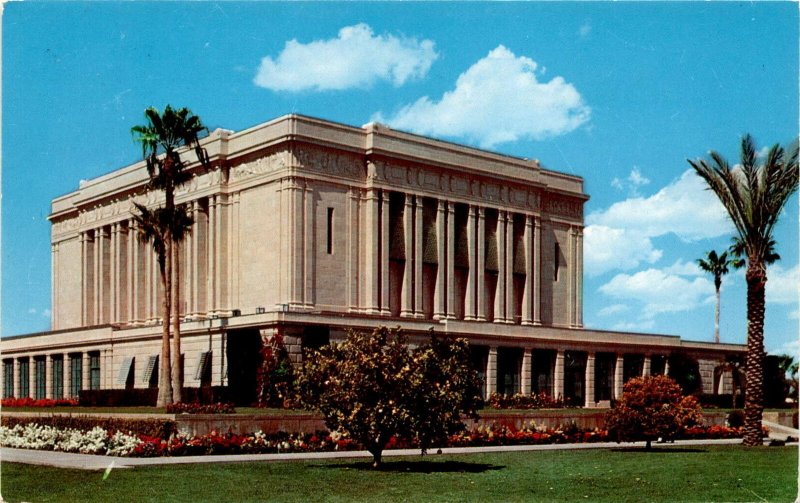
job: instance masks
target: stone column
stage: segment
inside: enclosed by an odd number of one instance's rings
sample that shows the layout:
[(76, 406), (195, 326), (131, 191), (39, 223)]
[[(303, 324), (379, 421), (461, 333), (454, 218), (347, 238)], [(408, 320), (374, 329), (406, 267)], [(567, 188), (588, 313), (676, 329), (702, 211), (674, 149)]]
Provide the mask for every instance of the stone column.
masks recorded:
[(110, 246), (109, 251), (109, 291), (107, 296), (109, 301), (109, 310), (108, 322), (112, 323), (117, 321), (117, 317), (119, 296), (118, 290), (119, 284), (118, 274), (119, 270), (117, 259), (119, 258), (118, 251), (119, 229), (116, 222), (111, 224), (110, 238), (109, 242)]
[(574, 226), (570, 226), (568, 234), (568, 249), (567, 253), (568, 273), (568, 299), (569, 321), (570, 327), (574, 328), (576, 325), (575, 311), (576, 301), (576, 281), (577, 281), (575, 273), (576, 249), (576, 245), (575, 230)]
[(526, 215), (525, 220), (524, 246), (525, 252), (525, 263), (526, 271), (525, 284), (522, 303), (521, 321), (522, 325), (533, 325), (533, 303), (535, 296), (533, 290), (533, 276), (534, 276), (532, 259), (533, 257), (533, 219), (531, 215)]
[(71, 371), (71, 360), (68, 353), (64, 353), (63, 356), (63, 394), (64, 398), (72, 398), (71, 389), (72, 382), (71, 381), (72, 376)]
[(530, 395), (532, 391), (532, 349), (526, 346), (523, 353), (521, 375), (521, 393), (524, 395)]
[(588, 352), (585, 371), (585, 407), (595, 407), (596, 403), (595, 398), (595, 352)]
[(488, 354), (486, 372), (486, 398), (488, 399), (491, 395), (497, 391), (497, 346), (490, 346)]
[(82, 383), (81, 390), (90, 390), (90, 358), (88, 352), (82, 352)]
[(105, 250), (109, 237), (104, 226), (98, 229), (99, 233), (99, 238), (96, 248), (96, 255), (98, 263), (96, 268), (97, 274), (97, 279), (96, 283), (97, 287), (96, 304), (97, 315), (96, 317), (98, 325), (109, 321), (108, 316), (108, 304), (109, 296), (106, 287), (107, 260), (105, 254)]
[(515, 318), (514, 285), (513, 279), (514, 267), (514, 239), (513, 235), (514, 227), (514, 216), (512, 212), (507, 212), (506, 235), (506, 244), (505, 248), (506, 252), (505, 262), (506, 280), (505, 279), (506, 289), (505, 300), (506, 312), (504, 319), (506, 323), (515, 323)]
[(138, 305), (139, 272), (138, 267), (138, 233), (134, 219), (130, 219), (128, 229), (128, 240), (127, 244), (128, 248), (127, 259), (127, 305), (127, 316), (129, 324), (137, 321)]
[(446, 287), (447, 319), (456, 319), (456, 305), (455, 270), (455, 203), (449, 202), (447, 206), (447, 253), (446, 276)]
[(379, 238), (381, 229), (379, 223), (379, 200), (378, 189), (368, 189), (366, 197), (366, 234), (364, 237), (366, 243), (365, 247), (367, 259), (366, 261), (365, 282), (365, 302), (366, 312), (370, 314), (380, 314), (379, 300), (380, 260)]
[(28, 379), (29, 383), (28, 390), (30, 398), (36, 398), (36, 360), (32, 354), (29, 358), (29, 365), (28, 369), (29, 373), (29, 377)]
[(564, 385), (565, 363), (565, 349), (558, 349), (556, 355), (554, 373), (554, 388), (553, 392), (554, 398), (564, 398)]
[(479, 321), (486, 321), (486, 310), (487, 304), (485, 286), (485, 242), (486, 238), (485, 227), (485, 208), (479, 206), (478, 213), (477, 258), (476, 278), (477, 300), (477, 314), (476, 319)]
[(381, 265), (380, 263), (381, 277), (381, 314), (388, 317), (391, 313), (390, 308), (390, 196), (389, 191), (383, 190), (382, 192), (380, 232), (381, 230)]
[(13, 374), (12, 378), (13, 380), (13, 396), (16, 398), (23, 398), (19, 396), (21, 391), (20, 388), (20, 367), (18, 358), (13, 358)]
[(359, 288), (360, 290), (359, 279), (361, 274), (360, 269), (360, 227), (361, 223), (360, 212), (361, 190), (351, 186), (348, 190), (348, 223), (347, 268), (348, 278), (347, 289), (349, 306), (349, 311), (354, 312), (360, 311)]
[[(216, 314), (217, 306), (215, 296), (216, 288), (215, 284), (216, 274), (217, 236), (216, 232), (217, 224), (217, 214), (218, 196), (212, 195), (208, 197), (208, 225), (206, 239), (207, 246), (206, 305), (206, 314), (209, 316)], [(296, 208), (292, 207), (290, 210), (290, 217), (298, 218), (295, 213)], [(297, 273), (292, 266), (289, 270), (290, 277)], [(290, 237), (290, 242), (293, 229), (289, 229)], [(294, 295), (290, 292), (290, 298), (293, 299)], [(289, 285), (293, 285), (292, 280)], [(290, 195), (293, 195), (290, 189)], [(295, 250), (292, 250), (294, 256)]]
[[(101, 389), (114, 389), (113, 366), (113, 357), (111, 349), (103, 349), (101, 352), (101, 367), (100, 371), (101, 377), (101, 383), (100, 385)], [(124, 382), (123, 387), (124, 389)]]
[(643, 368), (642, 375), (645, 376), (650, 376), (651, 374), (651, 355), (649, 354), (645, 354), (644, 357), (643, 364)]
[(541, 220), (537, 215), (534, 219), (534, 225), (533, 229), (534, 233), (533, 242), (533, 301), (533, 325), (541, 325), (541, 249), (542, 243)]
[(506, 245), (506, 211), (498, 211), (498, 217), (496, 233), (498, 274), (494, 299), (494, 323), (504, 323), (506, 320)]
[(577, 257), (575, 266), (576, 270), (576, 304), (575, 308), (576, 312), (576, 326), (579, 328), (583, 327), (583, 262), (583, 229), (578, 227), (576, 237), (577, 241), (576, 246)]
[(53, 389), (52, 385), (53, 375), (53, 355), (45, 355), (45, 398), (49, 399), (53, 399)]
[(227, 375), (226, 336), (226, 332), (220, 331), (211, 335), (212, 365), (212, 386), (227, 386), (228, 382)]
[(620, 399), (623, 393), (624, 363), (624, 355), (620, 353), (616, 357), (614, 380), (614, 399)]
[(475, 205), (470, 205), (468, 211), (467, 231), (468, 251), (469, 268), (467, 280), (465, 304), (465, 320), (472, 321), (477, 318), (476, 303), (477, 267), (476, 254), (476, 227), (477, 211)]
[(414, 213), (413, 196), (410, 194), (405, 194), (403, 218), (404, 236), (404, 249), (405, 259), (401, 298), (401, 307), (400, 316), (407, 317), (413, 316), (414, 312), (413, 307), (413, 289), (414, 259), (414, 235), (413, 231), (414, 225)]
[(423, 280), (422, 276), (423, 268), (423, 198), (416, 195), (414, 213), (415, 211), (414, 248), (414, 314), (416, 318), (424, 318), (423, 301)]
[(662, 375), (668, 376), (669, 374), (669, 358), (667, 357), (665, 357), (664, 364), (664, 374)]
[(437, 272), (434, 296), (434, 311), (433, 318), (437, 320), (446, 318), (446, 297), (445, 293), (446, 255), (446, 201), (439, 199), (437, 205), (436, 229), (437, 251)]
[(190, 237), (191, 241), (190, 247), (192, 260), (188, 268), (191, 270), (190, 302), (189, 311), (194, 319), (199, 318), (199, 307), (200, 297), (199, 293), (200, 287), (200, 260), (201, 262), (199, 236), (201, 231), (200, 214), (200, 202), (196, 200), (191, 203), (192, 205), (191, 209), (193, 218), (192, 232)]
[(89, 263), (89, 243), (88, 232), (85, 231), (80, 233), (81, 251), (81, 265), (82, 277), (81, 281), (82, 289), (82, 326), (88, 326), (92, 324), (92, 320), (90, 318), (90, 308), (89, 308), (91, 300), (90, 293), (91, 277)]

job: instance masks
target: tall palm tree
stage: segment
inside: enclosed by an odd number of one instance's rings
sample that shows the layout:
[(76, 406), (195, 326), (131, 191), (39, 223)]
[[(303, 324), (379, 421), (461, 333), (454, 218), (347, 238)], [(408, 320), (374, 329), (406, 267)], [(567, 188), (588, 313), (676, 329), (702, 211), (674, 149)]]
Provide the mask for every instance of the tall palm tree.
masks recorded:
[(168, 218), (165, 214), (165, 208), (151, 210), (140, 204), (134, 203), (136, 210), (133, 215), (138, 228), (140, 242), (152, 244), (158, 262), (162, 289), (165, 293), (162, 299), (162, 345), (159, 374), (159, 390), (156, 405), (160, 407), (172, 402), (172, 381), (170, 360), (170, 297), (167, 293), (167, 280), (170, 276), (170, 262), (167, 258), (166, 244), (168, 237)]
[(798, 189), (798, 153), (796, 144), (788, 154), (780, 145), (774, 145), (760, 164), (755, 143), (751, 135), (746, 135), (741, 142), (740, 164), (732, 167), (718, 152), (710, 152), (710, 161), (703, 160), (689, 161), (691, 166), (717, 196), (727, 211), (736, 229), (747, 263), (745, 278), (747, 285), (747, 341), (744, 445), (760, 445), (762, 441), (763, 386), (765, 293), (767, 279), (766, 260), (769, 254), (773, 231), (781, 212), (789, 198)]
[(703, 270), (710, 273), (714, 276), (714, 281), (716, 293), (715, 319), (714, 332), (714, 339), (716, 343), (720, 342), (719, 324), (720, 322), (720, 307), (721, 297), (720, 292), (722, 281), (722, 277), (729, 273), (729, 267), (732, 266), (732, 261), (729, 257), (727, 251), (718, 255), (714, 249), (706, 253), (706, 258), (701, 258), (696, 261), (699, 267)]
[[(188, 168), (189, 164), (181, 157), (189, 148), (193, 148), (200, 165), (205, 169), (209, 163), (207, 154), (199, 143), (200, 135), (206, 129), (198, 117), (192, 114), (187, 108), (175, 109), (167, 105), (162, 113), (152, 107), (145, 110), (146, 125), (135, 126), (131, 128), (135, 140), (140, 143), (150, 179), (149, 189), (163, 191), (165, 196), (164, 213), (170, 221), (166, 226), (167, 232), (163, 235), (165, 260), (163, 287), (165, 302), (170, 309), (163, 321), (165, 327), (162, 331), (162, 336), (167, 338), (167, 347), (169, 343), (169, 323), (173, 305), (178, 305), (179, 299), (172, 299), (172, 262), (176, 255), (173, 250), (174, 228), (171, 221), (175, 214), (174, 191), (191, 178)], [(172, 373), (175, 384), (171, 385), (172, 391), (168, 403), (181, 400), (182, 376), (180, 371)], [(172, 367), (180, 369), (181, 354), (173, 354), (176, 361), (172, 363)], [(179, 326), (180, 318), (177, 308), (174, 314), (176, 319), (174, 323)], [(166, 359), (162, 348), (162, 360)], [(178, 332), (174, 337), (180, 337)], [(175, 345), (180, 346), (179, 340)]]
[(174, 309), (173, 324), (173, 341), (172, 352), (173, 356), (172, 371), (172, 395), (175, 402), (182, 401), (183, 376), (182, 369), (181, 336), (180, 327), (181, 315), (180, 292), (181, 273), (180, 264), (180, 253), (181, 245), (191, 230), (193, 219), (189, 214), (185, 205), (176, 206), (170, 222), (171, 235), (173, 244), (172, 253), (174, 278), (172, 296)]

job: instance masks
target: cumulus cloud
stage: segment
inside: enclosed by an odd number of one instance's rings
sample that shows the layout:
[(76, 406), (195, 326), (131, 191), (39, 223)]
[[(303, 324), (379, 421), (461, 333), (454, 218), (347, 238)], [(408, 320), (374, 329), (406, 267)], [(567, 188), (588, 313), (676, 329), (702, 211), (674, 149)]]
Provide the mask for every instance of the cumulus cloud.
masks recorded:
[(631, 197), (639, 196), (639, 188), (650, 183), (650, 180), (642, 175), (638, 167), (634, 167), (631, 171), (627, 178), (623, 180), (616, 177), (611, 181), (611, 186), (621, 191), (626, 189)]
[(766, 299), (768, 303), (785, 304), (797, 303), (800, 298), (800, 265), (796, 265), (792, 268), (786, 269), (779, 264), (774, 264), (768, 268), (768, 280), (766, 286)]
[(574, 130), (589, 120), (591, 111), (576, 88), (559, 75), (547, 82), (539, 82), (537, 75), (537, 63), (528, 57), (517, 56), (501, 44), (459, 76), (453, 89), (444, 93), (438, 100), (426, 96), (402, 108), (390, 118), (377, 113), (372, 120), (387, 123), (393, 127), (425, 135), (465, 138), (485, 148), (490, 148), (498, 144), (524, 139), (538, 140), (564, 134)]
[(610, 316), (628, 311), (629, 307), (624, 304), (614, 304), (601, 309), (596, 313), (600, 316)]
[(433, 41), (389, 35), (376, 35), (367, 24), (361, 23), (356, 25), (342, 28), (336, 38), (302, 43), (294, 39), (287, 42), (282, 52), (274, 59), (269, 56), (263, 58), (254, 80), (255, 85), (275, 91), (286, 91), (295, 92), (307, 90), (323, 91), (356, 88), (368, 88), (378, 81), (388, 81), (398, 87), (410, 80), (424, 77), (437, 57)]
[(622, 228), (613, 228), (602, 225), (590, 225), (584, 229), (584, 269), (589, 276), (595, 276), (613, 270), (629, 270), (638, 266), (642, 263), (654, 263), (662, 257), (662, 251), (654, 249), (652, 242), (648, 237), (636, 232), (632, 232)]
[(642, 304), (641, 316), (642, 320), (650, 320), (659, 314), (693, 310), (699, 304), (713, 300), (715, 290), (712, 282), (704, 277), (687, 278), (682, 276), (667, 273), (663, 270), (651, 268), (631, 274), (621, 273), (599, 288), (600, 292), (616, 300), (629, 301)]
[(587, 216), (587, 223), (631, 230), (648, 237), (656, 237), (672, 233), (685, 241), (695, 241), (706, 238), (712, 238), (733, 233), (733, 228), (724, 208), (713, 193), (706, 189), (704, 182), (691, 170), (686, 170), (679, 178), (649, 197), (633, 197), (614, 204), (606, 210), (593, 213)]

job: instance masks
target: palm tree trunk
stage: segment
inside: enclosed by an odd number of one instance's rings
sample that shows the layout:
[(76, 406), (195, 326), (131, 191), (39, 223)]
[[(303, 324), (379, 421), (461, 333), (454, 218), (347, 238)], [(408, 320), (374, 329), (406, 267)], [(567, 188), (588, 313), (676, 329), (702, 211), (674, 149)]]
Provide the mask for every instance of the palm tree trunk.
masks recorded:
[(720, 302), (721, 300), (720, 289), (718, 286), (716, 289), (716, 295), (715, 318), (715, 329), (714, 333), (715, 339), (715, 343), (720, 344), (720, 328), (719, 330), (720, 322)]
[(747, 343), (745, 413), (744, 434), (743, 444), (750, 446), (762, 445), (763, 381), (763, 369), (764, 353), (763, 334), (765, 307), (765, 285), (767, 280), (765, 266), (759, 261), (748, 260), (748, 269), (746, 274), (747, 288)]
[(164, 265), (161, 271), (161, 278), (163, 295), (162, 304), (162, 346), (160, 362), (159, 381), (159, 389), (157, 401), (157, 406), (162, 407), (172, 403), (171, 361), (170, 354), (170, 323), (171, 301), (171, 244), (168, 236), (165, 240), (165, 250)]
[(177, 403), (182, 401), (182, 392), (183, 384), (180, 324), (181, 307), (180, 300), (180, 243), (175, 240), (172, 244), (173, 269), (174, 273), (172, 303), (174, 315), (173, 316), (173, 340), (172, 353), (173, 357), (172, 368), (172, 394), (173, 402)]

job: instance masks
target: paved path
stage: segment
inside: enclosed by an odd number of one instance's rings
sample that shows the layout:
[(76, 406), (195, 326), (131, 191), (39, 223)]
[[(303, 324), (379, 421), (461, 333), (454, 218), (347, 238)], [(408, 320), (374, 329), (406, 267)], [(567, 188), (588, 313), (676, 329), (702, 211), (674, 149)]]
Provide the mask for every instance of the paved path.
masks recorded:
[(800, 430), (769, 421), (763, 420), (761, 423), (769, 428), (769, 439), (787, 440), (789, 437), (800, 438)]
[[(8, 448), (0, 448), (0, 462), (10, 462), (89, 470), (103, 470), (109, 468), (130, 468), (141, 466), (184, 464), (314, 460), (354, 458), (370, 458), (371, 454), (364, 451), (271, 454), (241, 454), (144, 458), (130, 458)], [(595, 443), (471, 447), (442, 448), (442, 454), (465, 454), (502, 452), (597, 449), (643, 447), (644, 442), (618, 444), (612, 442)], [(735, 445), (741, 443), (741, 439), (722, 439), (720, 440), (680, 440), (668, 446), (721, 445)], [(383, 457), (408, 456), (418, 456), (421, 452), (417, 449), (384, 450)], [(429, 451), (431, 456), (436, 456), (433, 451)]]

